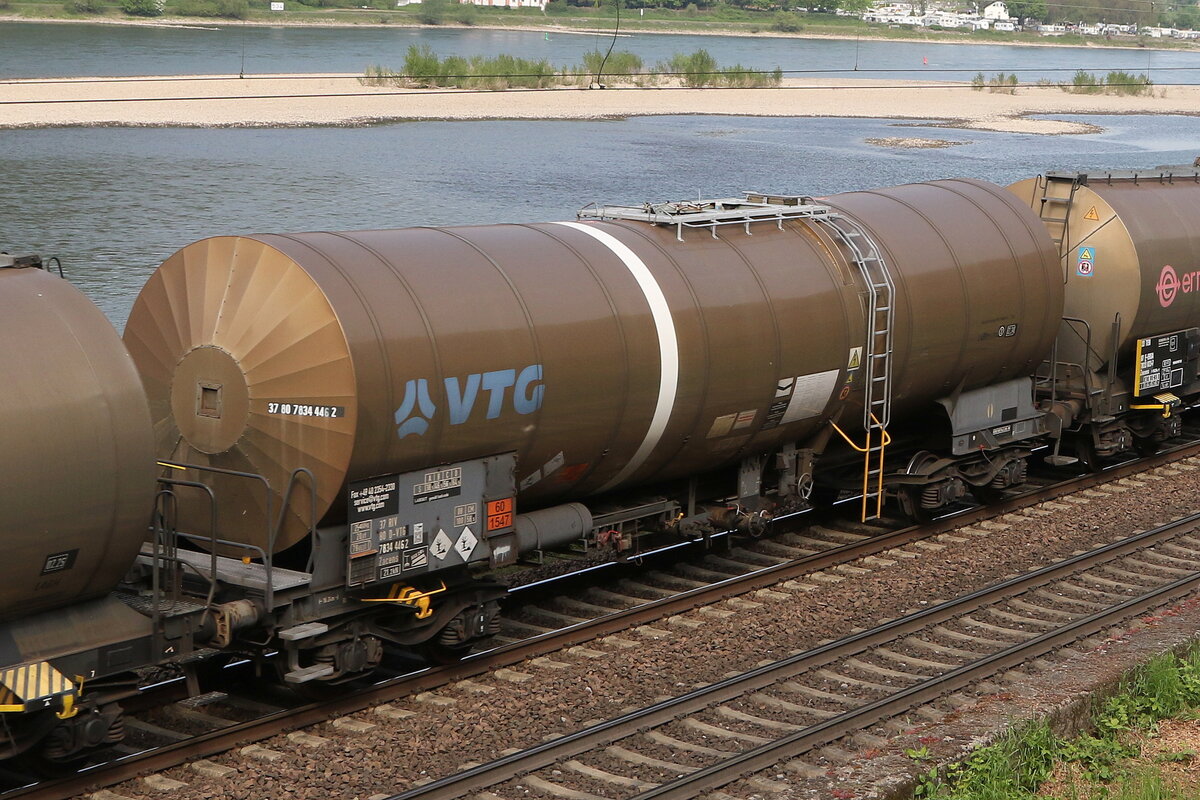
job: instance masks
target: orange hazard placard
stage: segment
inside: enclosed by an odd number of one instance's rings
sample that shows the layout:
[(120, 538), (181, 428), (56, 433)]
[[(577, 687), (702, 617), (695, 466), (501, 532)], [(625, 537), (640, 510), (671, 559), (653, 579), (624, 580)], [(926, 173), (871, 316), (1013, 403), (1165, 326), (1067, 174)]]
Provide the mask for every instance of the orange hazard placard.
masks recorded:
[(513, 526), (513, 513), (514, 505), (512, 497), (499, 500), (490, 501), (486, 504), (487, 516), (486, 531), (493, 531)]

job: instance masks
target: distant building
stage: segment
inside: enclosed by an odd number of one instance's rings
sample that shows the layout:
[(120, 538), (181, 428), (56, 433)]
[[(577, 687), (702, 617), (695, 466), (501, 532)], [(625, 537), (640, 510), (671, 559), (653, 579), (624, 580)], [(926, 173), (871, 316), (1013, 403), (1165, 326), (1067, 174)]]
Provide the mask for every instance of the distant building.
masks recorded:
[(982, 18), (995, 21), (1000, 20), (1009, 20), (1010, 16), (1006, 4), (1001, 0), (996, 0), (985, 7), (982, 12)]

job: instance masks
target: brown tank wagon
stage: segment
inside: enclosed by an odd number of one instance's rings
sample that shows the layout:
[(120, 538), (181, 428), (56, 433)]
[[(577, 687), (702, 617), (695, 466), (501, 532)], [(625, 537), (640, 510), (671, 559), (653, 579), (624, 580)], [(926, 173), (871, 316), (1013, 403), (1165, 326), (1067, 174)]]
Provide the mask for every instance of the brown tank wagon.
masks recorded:
[(149, 415), (139, 376), (118, 335), (103, 314), (70, 283), (37, 267), (35, 259), (23, 260), (0, 254), (0, 320), (6, 344), (0, 351), (0, 372), (5, 384), (0, 396), (0, 536), (4, 543), (5, 577), (0, 591), (0, 620), (6, 620), (108, 594), (126, 571), (145, 536), (150, 520), (154, 487), (154, 445), (149, 426)]
[(1104, 366), (1114, 354), (1129, 359), (1139, 338), (1194, 326), (1200, 314), (1200, 182), (1200, 169), (1189, 173), (1174, 172), (1081, 174), (1051, 173), (1014, 184), (1008, 188), (1045, 217), (1047, 227), (1059, 242), (1062, 276), (1067, 289), (1064, 315), (1090, 321), (1095, 366)]
[[(145, 380), (162, 458), (263, 474), (279, 492), (299, 466), (316, 476), (316, 520), (310, 520), (307, 501), (293, 502), (273, 548), (280, 551), (304, 537), (311, 522), (341, 520), (347, 482), (515, 451), (521, 507), (537, 507), (647, 482), (682, 477), (814, 437), (849, 399), (862, 403), (865, 278), (849, 251), (848, 235), (813, 217), (807, 204), (772, 204), (758, 221), (734, 224), (752, 204), (725, 203), (711, 218), (714, 230), (681, 229), (605, 212), (583, 222), (224, 237), (192, 244), (167, 260), (144, 289), (131, 314), (124, 338)], [(1029, 374), (1050, 347), (1061, 304), (1061, 281), (1040, 221), (1008, 193), (992, 184), (964, 179), (833, 196), (826, 203), (878, 243), (897, 281), (892, 382), (899, 409)], [(221, 518), (222, 537), (268, 549), (264, 503), (245, 480), (219, 475), (209, 477), (237, 511)]]
[[(1049, 398), (1064, 428), (1083, 425), (1083, 435), (1075, 441), (1080, 455), (1088, 460), (1139, 445), (1144, 449), (1180, 432), (1180, 419), (1169, 411), (1180, 404), (1180, 395), (1194, 394), (1200, 339), (1200, 172), (1197, 167), (1163, 167), (1148, 171), (1092, 173), (1050, 173), (1013, 184), (1008, 188), (1040, 215), (1058, 248), (1065, 293), (1063, 330), (1046, 374), (1057, 391)], [(1130, 410), (1166, 413), (1125, 415)]]

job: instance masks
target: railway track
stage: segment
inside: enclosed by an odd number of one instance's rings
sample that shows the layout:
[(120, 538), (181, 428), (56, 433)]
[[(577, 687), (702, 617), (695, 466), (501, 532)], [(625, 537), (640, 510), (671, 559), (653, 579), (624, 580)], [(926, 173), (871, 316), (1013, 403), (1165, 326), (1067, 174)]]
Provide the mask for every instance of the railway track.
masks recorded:
[(700, 796), (764, 769), (817, 773), (818, 767), (798, 759), (821, 747), (864, 732), (930, 702), (1160, 606), (1181, 600), (1200, 586), (1200, 518), (1198, 514), (813, 649), (403, 793), (394, 800), (449, 800), (484, 790), (503, 798), (523, 796), (527, 787), (545, 795), (585, 800), (615, 796), (680, 800)]
[[(242, 708), (239, 714), (224, 714), (193, 704), (193, 713), (182, 716), (209, 724), (192, 728), (188, 736), (141, 753), (131, 753), (113, 762), (93, 766), (85, 773), (10, 790), (3, 797), (61, 798), (196, 759), (200, 759), (278, 734), (292, 731), (500, 669), (600, 637), (808, 575), (945, 533), (958, 527), (979, 522), (998, 515), (1200, 453), (1200, 444), (1192, 444), (1096, 474), (1082, 476), (983, 508), (969, 510), (927, 525), (869, 535), (865, 531), (833, 533), (825, 550), (763, 566), (752, 558), (745, 574), (723, 577), (711, 584), (689, 588), (618, 610), (599, 609), (604, 613), (516, 641), (450, 666), (419, 670), (327, 701), (271, 710), (271, 704), (258, 701), (258, 715), (238, 698), (216, 698), (219, 708)], [(137, 721), (131, 726), (153, 734), (146, 725), (174, 731), (174, 727)], [(768, 547), (786, 548), (790, 545), (776, 543)]]

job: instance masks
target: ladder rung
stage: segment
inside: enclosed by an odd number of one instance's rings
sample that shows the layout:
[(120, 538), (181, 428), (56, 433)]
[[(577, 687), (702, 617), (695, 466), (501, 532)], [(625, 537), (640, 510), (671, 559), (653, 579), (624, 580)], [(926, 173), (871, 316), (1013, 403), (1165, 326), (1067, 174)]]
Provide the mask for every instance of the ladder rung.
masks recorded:
[(1068, 220), (1068, 218), (1061, 218), (1045, 217), (1040, 218), (1045, 222), (1057, 223), (1061, 223), (1065, 224)]
[(1043, 203), (1048, 202), (1060, 202), (1065, 203), (1070, 202), (1071, 198), (1066, 198), (1050, 196), (1045, 197), (1041, 198)]

